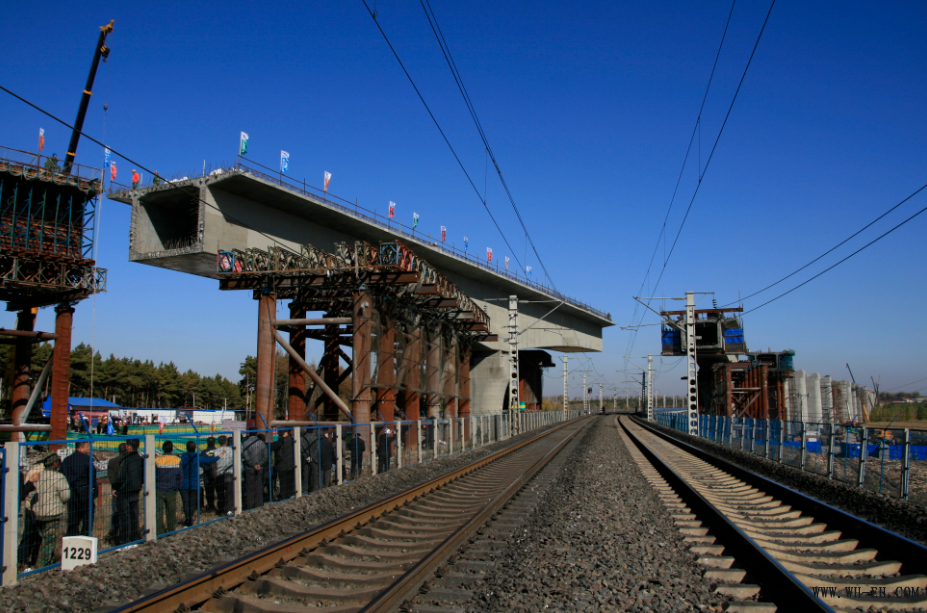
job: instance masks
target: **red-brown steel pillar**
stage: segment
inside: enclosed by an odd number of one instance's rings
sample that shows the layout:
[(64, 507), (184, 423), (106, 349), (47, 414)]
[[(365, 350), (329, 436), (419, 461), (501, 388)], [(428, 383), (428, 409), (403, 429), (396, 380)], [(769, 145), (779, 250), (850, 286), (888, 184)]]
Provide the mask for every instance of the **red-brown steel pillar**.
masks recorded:
[(371, 357), (370, 353), (374, 311), (372, 298), (365, 290), (356, 290), (354, 294), (353, 317), (353, 333), (352, 411), (356, 423), (369, 423), (371, 416)]
[(409, 419), (415, 421), (421, 418), (420, 404), (421, 370), (422, 366), (421, 355), (422, 348), (421, 339), (421, 329), (416, 325), (409, 334), (409, 340), (403, 358), (407, 363), (405, 402), (404, 411)]
[(439, 327), (427, 330), (426, 377), (426, 417), (431, 418), (440, 418), (441, 400), (439, 391), (443, 372), (442, 353), (442, 338)]
[[(471, 350), (469, 344), (466, 344), (460, 348), (459, 369), (458, 400), (458, 413), (461, 418), (470, 418), (470, 364)], [(465, 437), (470, 437), (470, 425), (468, 420), (465, 427)]]
[(265, 420), (268, 424), (274, 417), (273, 399), (276, 344), (274, 336), (274, 328), (273, 323), (276, 317), (276, 298), (274, 294), (262, 293), (259, 298), (257, 357), (257, 366), (255, 396), (256, 413), (264, 417), (264, 422), (259, 417), (255, 424), (257, 428), (263, 429)]
[[(31, 393), (30, 382), (30, 373), (33, 343), (31, 339), (20, 338), (15, 340), (14, 347), (14, 365), (11, 400), (13, 422), (21, 415), (27, 405)], [(19, 311), (17, 318), (17, 331), (34, 331), (37, 309)]]
[[(325, 337), (323, 354), (320, 361), (323, 380), (328, 387), (338, 394), (340, 390), (340, 372), (339, 337), (340, 331), (337, 325), (325, 326)], [(317, 398), (316, 407), (322, 406), (322, 415), (325, 420), (334, 421), (340, 420), (342, 416), (339, 410), (331, 399), (324, 393)]]
[(446, 344), (445, 349), (442, 353), (445, 378), (443, 390), (446, 401), (445, 410), (445, 417), (450, 418), (456, 418), (458, 404), (457, 400), (458, 392), (459, 360), (459, 348), (456, 333), (452, 333), (451, 340)]
[(395, 383), (396, 379), (395, 340), (395, 321), (390, 317), (384, 317), (381, 324), (381, 334), (378, 340), (379, 346), (377, 360), (377, 383), (381, 386), (377, 390), (377, 407), (384, 420), (390, 422), (395, 420)]
[[(288, 363), (288, 410), (290, 419), (298, 419), (305, 418), (305, 374), (301, 367), (291, 356)], [(299, 326), (290, 332), (290, 344), (301, 359), (305, 360), (306, 333), (304, 326)], [(303, 319), (306, 315), (305, 307), (293, 301), (290, 305), (290, 318), (295, 319)]]
[(69, 399), (71, 338), (74, 309), (65, 303), (56, 307), (56, 332), (57, 338), (53, 347), (51, 422), (52, 430), (50, 434), (50, 440), (65, 440), (67, 436), (68, 404)]
[(733, 389), (732, 366), (728, 364), (724, 365), (725, 371), (725, 407), (723, 415), (727, 417), (732, 416), (733, 410)]

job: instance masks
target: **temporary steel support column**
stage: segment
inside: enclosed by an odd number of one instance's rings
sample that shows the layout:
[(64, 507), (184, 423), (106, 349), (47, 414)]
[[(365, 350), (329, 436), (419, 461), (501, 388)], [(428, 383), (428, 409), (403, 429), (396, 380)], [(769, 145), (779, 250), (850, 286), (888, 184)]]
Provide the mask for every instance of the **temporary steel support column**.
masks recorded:
[(458, 416), (466, 419), (465, 424), (465, 436), (468, 441), (471, 435), (470, 420), (465, 418), (470, 418), (470, 368), (471, 348), (465, 341), (460, 348), (459, 355), (458, 409)]
[(274, 385), (275, 355), (274, 321), (276, 317), (276, 296), (271, 293), (261, 293), (258, 302), (258, 321), (257, 366), (255, 394), (256, 412), (262, 415), (267, 424), (274, 419), (273, 393)]
[(422, 333), (421, 328), (416, 322), (409, 334), (409, 340), (405, 349), (403, 358), (406, 362), (407, 367), (404, 411), (409, 420), (416, 421), (421, 420), (421, 393), (420, 395), (422, 363), (421, 355), (422, 351)]
[[(306, 407), (305, 402), (305, 374), (301, 366), (294, 358), (290, 356), (288, 364), (288, 414), (293, 419), (300, 419), (305, 418), (304, 412)], [(290, 345), (299, 357), (305, 360), (306, 331), (304, 327), (298, 326), (290, 331)], [(305, 319), (306, 309), (295, 301), (290, 304), (290, 314), (292, 319)]]
[[(14, 345), (15, 349), (13, 381), (13, 388), (11, 397), (12, 407), (12, 416), (16, 424), (16, 418), (23, 413), (28, 403), (31, 392), (30, 383), (31, 379), (30, 372), (33, 343), (32, 339), (24, 338), (17, 338)], [(18, 312), (16, 331), (21, 332), (32, 332), (35, 325), (37, 309), (29, 309)], [(65, 380), (69, 380), (66, 374)]]
[(435, 419), (440, 418), (441, 401), (439, 392), (442, 372), (442, 338), (440, 327), (427, 329), (426, 384), (427, 403), (426, 408), (426, 417)]
[(52, 428), (50, 440), (64, 440), (67, 436), (68, 396), (70, 380), (71, 344), (71, 338), (74, 309), (68, 304), (63, 304), (56, 307), (56, 332), (57, 338), (53, 349), (51, 422)]
[[(339, 339), (339, 327), (335, 325), (327, 325), (325, 329), (325, 342), (324, 351), (321, 361), (324, 383), (337, 394), (340, 386)], [(322, 415), (325, 420), (338, 420), (338, 411), (333, 401), (324, 394), (319, 397), (316, 406), (323, 405)]]
[(395, 350), (395, 320), (391, 317), (384, 315), (381, 320), (381, 333), (378, 339), (377, 366), (377, 409), (385, 421), (390, 422), (394, 421), (396, 401), (395, 396), (396, 369)]
[(686, 292), (686, 303), (685, 326), (688, 390), (687, 414), (688, 428), (688, 434), (698, 436), (698, 399), (696, 337), (696, 322), (694, 292)]
[(352, 393), (352, 412), (356, 423), (369, 423), (371, 415), (371, 358), (370, 354), (372, 338), (372, 319), (375, 314), (373, 299), (364, 289), (354, 290), (353, 297), (353, 360)]

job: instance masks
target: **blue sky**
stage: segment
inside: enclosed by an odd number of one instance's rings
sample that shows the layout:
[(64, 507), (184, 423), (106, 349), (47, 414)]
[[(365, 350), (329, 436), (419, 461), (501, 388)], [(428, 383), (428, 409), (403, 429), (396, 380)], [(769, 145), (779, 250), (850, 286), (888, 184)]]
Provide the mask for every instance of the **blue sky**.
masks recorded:
[[(632, 297), (644, 283), (643, 295), (680, 296), (687, 290), (712, 291), (721, 305), (748, 295), (816, 257), (927, 182), (927, 117), (924, 110), (927, 6), (909, 2), (862, 3), (778, 1), (659, 287), (652, 287), (664, 264), (662, 240), (649, 277), (644, 277), (662, 226), (730, 7), (730, 2), (431, 2), (512, 193), (552, 280), (561, 291), (611, 313), (620, 326), (639, 322)], [(422, 230), (437, 235), (442, 224), (457, 245), (466, 234), (472, 250), (515, 256), (541, 273), (496, 177), (486, 179), (484, 150), (418, 1), (377, 0), (377, 16), (481, 192), (486, 181), (488, 203), (515, 251), (510, 253), (359, 0), (333, 3), (253, 3), (45, 3), (41, 12), (23, 2), (6, 6), (0, 32), (10, 53), (0, 74), (2, 85), (71, 123), (75, 115), (100, 25), (115, 18), (111, 58), (99, 71), (84, 131), (164, 175), (190, 175), (235, 159), (239, 131), (249, 132), (251, 158), (276, 167), (281, 148), (291, 152), (290, 175), (319, 185), (324, 170), (332, 173), (331, 193), (383, 212), (391, 199), (405, 224), (418, 211)], [(922, 347), (927, 326), (919, 313), (924, 304), (925, 215), (814, 282), (744, 318), (750, 348), (795, 349), (797, 367), (845, 379), (848, 361), (859, 381), (881, 376), (884, 390), (927, 376)], [(101, 353), (176, 362), (180, 368), (237, 378), (238, 363), (256, 348), (256, 306), (245, 293), (220, 293), (216, 282), (127, 262), (129, 209), (104, 199), (97, 262), (109, 270), (108, 292), (78, 305), (74, 342), (92, 342)], [(702, 118), (700, 146), (693, 151), (667, 224), (671, 245), (714, 140), (770, 5), (738, 1)], [(45, 128), (48, 153), (64, 154), (70, 131), (1, 92), (2, 145), (34, 151), (39, 127)], [(607, 329), (604, 353), (592, 356), (589, 380), (623, 388), (625, 356), (659, 352), (658, 326), (636, 332)], [(830, 265), (927, 204), (924, 192), (855, 240), (781, 286), (783, 291)], [(679, 392), (679, 369), (667, 360), (657, 381), (658, 391)], [(101, 148), (83, 140), (77, 156), (82, 163), (102, 164)], [(744, 303), (748, 310), (777, 295), (779, 286)], [(53, 313), (47, 308), (39, 315), (39, 329), (53, 330)], [(551, 370), (547, 393), (559, 393), (561, 370)], [(119, 159), (120, 180), (127, 180), (133, 164)], [(13, 315), (1, 314), (0, 325), (13, 326)]]

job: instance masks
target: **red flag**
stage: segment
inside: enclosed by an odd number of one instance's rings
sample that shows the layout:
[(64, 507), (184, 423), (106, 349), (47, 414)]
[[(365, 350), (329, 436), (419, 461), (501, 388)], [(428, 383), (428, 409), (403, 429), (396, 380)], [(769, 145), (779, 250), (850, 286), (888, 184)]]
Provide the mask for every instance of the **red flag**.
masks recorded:
[(112, 161), (110, 165), (111, 175), (111, 181), (115, 181), (117, 176), (117, 169), (116, 162)]
[(39, 131), (39, 142), (38, 149), (40, 153), (44, 148), (45, 142), (44, 133), (44, 129), (40, 128)]
[(390, 200), (389, 205), (389, 218), (394, 218), (396, 204)]
[(488, 247), (487, 248), (487, 261), (491, 262), (492, 260), (493, 253), (492, 252), (492, 248)]
[(446, 228), (445, 226), (441, 226), (441, 238), (442, 242), (445, 242), (446, 240)]

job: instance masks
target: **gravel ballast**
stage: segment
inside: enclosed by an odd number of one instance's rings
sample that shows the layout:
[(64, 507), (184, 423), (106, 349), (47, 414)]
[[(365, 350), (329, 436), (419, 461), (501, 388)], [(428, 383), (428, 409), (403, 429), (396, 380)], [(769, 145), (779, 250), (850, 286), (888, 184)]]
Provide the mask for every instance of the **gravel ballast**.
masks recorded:
[(734, 464), (780, 483), (823, 502), (911, 539), (927, 544), (927, 508), (919, 504), (867, 490), (764, 458), (743, 450), (732, 448), (669, 428), (654, 425), (656, 429), (672, 437)]
[(647, 482), (617, 434), (614, 415), (597, 419), (560, 469), (560, 473), (543, 500), (508, 547), (498, 552), (492, 572), (472, 587), (473, 597), (456, 605), (464, 611), (536, 612), (541, 611), (695, 611), (720, 610), (730, 599), (714, 594), (711, 582), (703, 578), (704, 568), (697, 563), (698, 556), (690, 551), (658, 496)]
[(341, 516), (353, 509), (368, 505), (430, 480), (538, 433), (533, 431), (476, 449), (322, 490), (296, 500), (286, 501), (141, 545), (101, 556), (97, 564), (66, 572), (55, 569), (21, 578), (19, 586), (0, 588), (0, 612), (48, 613), (61, 611), (81, 613), (103, 610), (138, 598), (144, 594), (175, 584), (192, 574), (202, 573), (225, 561), (239, 558), (247, 552), (267, 546)]

